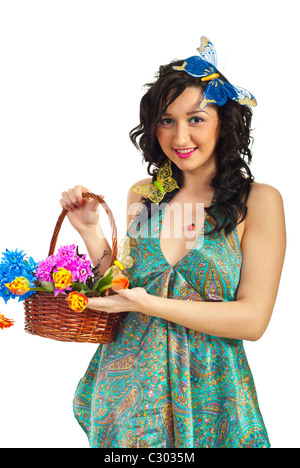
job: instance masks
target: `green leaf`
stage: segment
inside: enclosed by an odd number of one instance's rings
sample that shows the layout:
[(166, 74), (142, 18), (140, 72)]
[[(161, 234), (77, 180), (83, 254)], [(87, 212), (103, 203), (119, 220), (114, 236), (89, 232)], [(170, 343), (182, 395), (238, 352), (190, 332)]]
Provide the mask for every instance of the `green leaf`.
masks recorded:
[(72, 291), (76, 291), (81, 293), (82, 291), (82, 293), (89, 290), (89, 287), (83, 283), (81, 282), (75, 282), (77, 283), (73, 283), (72, 287)]
[(50, 282), (42, 281), (44, 282), (41, 282), (42, 287), (48, 291), (53, 292), (54, 290), (54, 283)]
[(104, 291), (110, 287), (112, 282), (113, 276), (113, 267), (111, 267), (107, 272), (107, 274), (97, 281), (93, 288), (93, 290), (95, 290), (99, 292), (100, 293)]
[(99, 297), (100, 295), (100, 293), (98, 291), (94, 290), (90, 290), (85, 293), (86, 297)]

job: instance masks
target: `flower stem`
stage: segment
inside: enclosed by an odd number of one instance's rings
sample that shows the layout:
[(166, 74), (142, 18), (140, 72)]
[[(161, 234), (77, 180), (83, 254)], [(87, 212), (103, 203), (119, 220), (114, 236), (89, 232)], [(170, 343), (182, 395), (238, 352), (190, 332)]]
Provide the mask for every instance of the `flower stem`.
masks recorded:
[(111, 284), (107, 285), (106, 285), (101, 288), (98, 290), (97, 290), (99, 293), (100, 294), (111, 287)]

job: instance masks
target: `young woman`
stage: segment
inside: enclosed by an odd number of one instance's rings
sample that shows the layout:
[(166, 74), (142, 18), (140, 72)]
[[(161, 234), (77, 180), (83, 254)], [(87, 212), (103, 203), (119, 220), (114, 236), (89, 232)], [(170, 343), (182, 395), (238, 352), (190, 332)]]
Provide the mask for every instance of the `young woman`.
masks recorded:
[[(133, 266), (125, 272), (132, 286), (114, 296), (89, 299), (90, 309), (112, 313), (128, 311), (113, 343), (99, 347), (76, 391), (74, 409), (78, 421), (87, 434), (91, 447), (270, 447), (268, 435), (259, 409), (255, 387), (243, 347), (243, 340), (257, 341), (267, 328), (277, 295), (285, 251), (285, 224), (282, 197), (274, 187), (255, 182), (248, 165), (252, 156), (249, 148), (252, 111), (248, 105), (255, 103), (253, 96), (246, 91), (231, 85), (216, 69), (211, 58), (214, 46), (203, 37), (199, 56), (161, 67), (157, 81), (149, 86), (140, 106), (140, 124), (130, 134), (134, 144), (141, 149), (151, 177), (134, 184), (128, 195), (128, 234)], [(81, 201), (85, 187), (77, 186), (62, 194), (61, 206), (69, 210), (69, 220), (84, 239), (91, 258), (96, 261), (109, 246), (99, 227), (95, 201)]]

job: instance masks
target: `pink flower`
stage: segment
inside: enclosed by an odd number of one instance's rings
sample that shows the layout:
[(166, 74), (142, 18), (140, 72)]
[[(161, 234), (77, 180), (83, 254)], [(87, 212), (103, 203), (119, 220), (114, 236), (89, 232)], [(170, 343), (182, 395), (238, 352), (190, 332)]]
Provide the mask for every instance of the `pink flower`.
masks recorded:
[(46, 258), (46, 259), (39, 262), (36, 272), (36, 275), (39, 281), (48, 281), (46, 282), (52, 281), (52, 273), (53, 269), (55, 266), (55, 256), (53, 255), (51, 256)]
[(83, 255), (82, 258), (79, 259), (77, 266), (77, 275), (75, 275), (76, 278), (78, 274), (78, 280), (84, 283), (85, 284), (88, 277), (92, 275), (92, 271), (91, 269), (92, 263), (90, 260), (86, 259), (86, 255)]
[(38, 266), (36, 275), (39, 281), (53, 281), (52, 274), (62, 268), (68, 270), (72, 275), (74, 283), (78, 281), (85, 284), (88, 277), (92, 275), (92, 262), (86, 258), (86, 255), (80, 255), (77, 253), (77, 249), (75, 245), (66, 245), (68, 246), (63, 246), (58, 249), (57, 254), (51, 256), (40, 262)]

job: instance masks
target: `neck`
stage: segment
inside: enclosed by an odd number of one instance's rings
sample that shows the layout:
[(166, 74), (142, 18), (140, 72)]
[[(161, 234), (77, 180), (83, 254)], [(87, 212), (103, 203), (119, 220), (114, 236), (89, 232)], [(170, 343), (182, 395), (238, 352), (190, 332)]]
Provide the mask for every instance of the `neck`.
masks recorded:
[(215, 164), (211, 166), (206, 168), (202, 167), (197, 171), (190, 171), (192, 172), (184, 171), (183, 174), (184, 180), (183, 185), (181, 190), (185, 193), (190, 195), (201, 196), (204, 194), (213, 191), (212, 187), (211, 182), (214, 177), (216, 173), (216, 169)]

